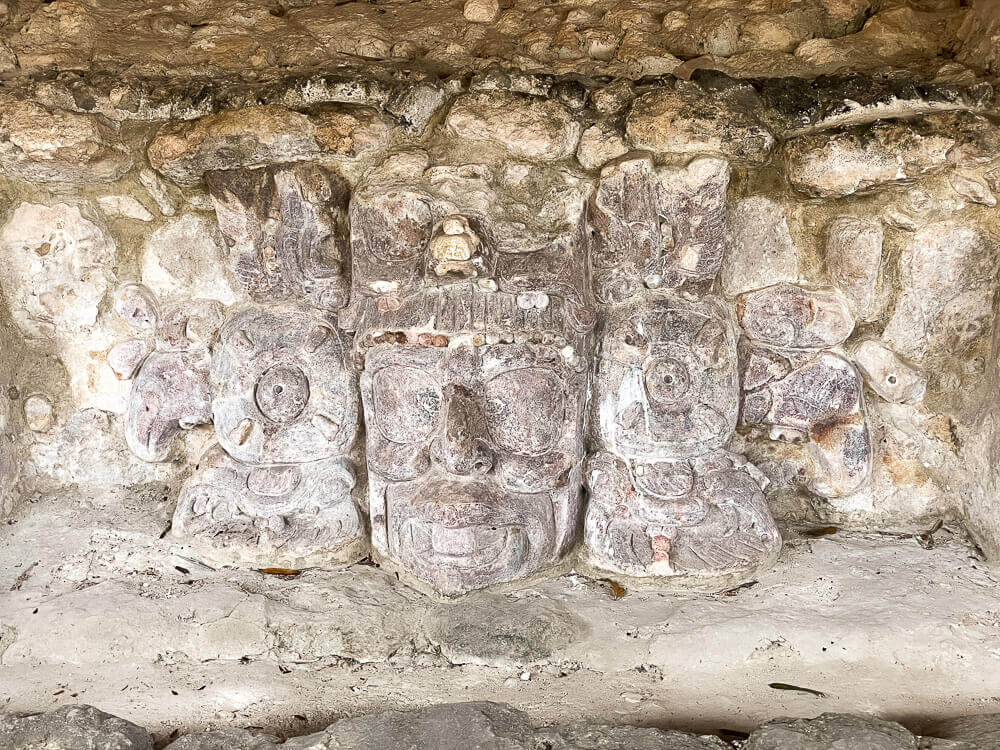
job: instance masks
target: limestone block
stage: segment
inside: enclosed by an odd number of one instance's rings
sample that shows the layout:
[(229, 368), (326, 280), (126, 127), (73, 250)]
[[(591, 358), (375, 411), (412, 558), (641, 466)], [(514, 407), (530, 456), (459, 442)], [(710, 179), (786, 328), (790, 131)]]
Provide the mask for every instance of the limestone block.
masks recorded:
[(559, 102), (502, 91), (491, 91), (463, 95), (454, 101), (446, 117), (445, 124), (449, 131), (457, 137), (474, 142), (484, 142), (504, 149), (516, 157), (549, 161), (567, 157), (575, 151), (580, 137), (580, 126)]
[(169, 221), (155, 230), (146, 241), (141, 256), (141, 275), (143, 284), (162, 298), (197, 298), (214, 299), (226, 305), (232, 305), (243, 296), (230, 273), (222, 240), (215, 222), (197, 214), (187, 213)]
[(837, 750), (841, 748), (854, 748), (870, 750), (917, 750), (917, 738), (901, 725), (871, 717), (826, 713), (814, 719), (777, 719), (767, 722), (753, 731), (746, 744), (746, 750)]
[(114, 124), (99, 115), (77, 113), (58, 109), (48, 109), (34, 102), (9, 99), (0, 102), (0, 172), (6, 176), (31, 182), (83, 184), (114, 182), (131, 168), (133, 161), (128, 149), (121, 139)]
[(814, 197), (836, 198), (912, 179), (944, 169), (948, 152), (956, 140), (943, 134), (919, 134), (905, 121), (881, 121), (871, 125), (848, 128), (836, 133), (826, 132), (801, 136), (787, 141), (781, 152), (786, 176), (793, 188)]
[(12, 318), (25, 338), (53, 351), (59, 356), (70, 376), (71, 395), (75, 404), (82, 408), (98, 407), (117, 413), (124, 412), (125, 390), (104, 363), (105, 354), (113, 344), (115, 336), (109, 318), (103, 312), (108, 292), (114, 286), (117, 261), (116, 244), (101, 222), (88, 208), (61, 203), (50, 206), (22, 203), (15, 210), (10, 220), (0, 233), (0, 244), (6, 261), (0, 265), (0, 284), (10, 305)]
[(385, 147), (389, 129), (375, 111), (367, 108), (329, 107), (309, 116), (274, 105), (263, 105), (235, 111), (224, 111), (192, 121), (168, 123), (162, 126), (149, 145), (148, 156), (152, 167), (182, 185), (195, 184), (206, 171), (235, 169), (263, 164), (302, 161), (326, 154), (351, 159)]
[(798, 253), (790, 234), (783, 207), (762, 195), (741, 199), (731, 206), (728, 218), (728, 248), (722, 262), (720, 275), (723, 292), (730, 297), (783, 282), (797, 283), (799, 275), (799, 264)]
[(734, 161), (758, 164), (763, 162), (776, 143), (774, 137), (752, 112), (737, 107), (727, 107), (700, 92), (693, 92), (687, 96), (683, 90), (662, 89), (641, 95), (634, 101), (626, 119), (626, 132), (632, 146), (665, 155), (681, 155), (718, 154)]
[(580, 142), (577, 152), (577, 159), (585, 169), (596, 169), (628, 152), (629, 149), (624, 140), (624, 134), (606, 123), (598, 123), (585, 129), (582, 133)]
[(831, 282), (838, 287), (847, 298), (859, 320), (871, 321), (877, 314), (876, 288), (882, 258), (883, 230), (879, 222), (847, 216), (842, 216), (831, 221), (827, 228), (825, 252), (826, 263)]
[(290, 739), (282, 746), (282, 750), (336, 750), (347, 747), (357, 750), (385, 750), (389, 748), (434, 748), (438, 750), (467, 750), (471, 747), (495, 747), (507, 750), (530, 750), (534, 748), (534, 730), (526, 715), (503, 704), (483, 702), (446, 704), (408, 711), (394, 711), (340, 720), (323, 731), (312, 735)]
[(952, 219), (927, 225), (917, 231), (904, 249), (900, 262), (901, 294), (883, 334), (883, 340), (897, 352), (918, 362), (930, 354), (946, 352), (958, 356), (987, 331), (992, 320), (992, 306), (995, 289), (994, 277), (997, 259), (997, 244), (977, 226)]
[(79, 207), (62, 203), (50, 206), (21, 202), (0, 235), (5, 261), (0, 270), (0, 283), (11, 305), (13, 319), (26, 337), (34, 339), (58, 338), (65, 340), (88, 333), (97, 322), (100, 306), (114, 278), (116, 259), (116, 243), (95, 218), (86, 216)]
[(100, 711), (89, 705), (66, 705), (49, 712), (25, 715), (0, 713), (0, 745), (7, 750), (36, 750), (43, 748), (54, 750), (153, 750), (152, 738), (146, 730), (127, 721)]

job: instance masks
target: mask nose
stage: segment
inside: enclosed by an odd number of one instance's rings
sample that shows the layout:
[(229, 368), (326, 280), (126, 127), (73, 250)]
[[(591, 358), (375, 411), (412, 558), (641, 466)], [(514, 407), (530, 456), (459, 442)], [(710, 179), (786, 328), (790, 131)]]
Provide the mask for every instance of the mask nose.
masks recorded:
[(484, 412), (478, 400), (470, 390), (461, 386), (447, 386), (444, 393), (445, 409), (442, 431), (435, 442), (433, 452), (435, 460), (451, 474), (463, 476), (482, 476), (488, 474), (493, 468), (495, 456), (488, 437)]

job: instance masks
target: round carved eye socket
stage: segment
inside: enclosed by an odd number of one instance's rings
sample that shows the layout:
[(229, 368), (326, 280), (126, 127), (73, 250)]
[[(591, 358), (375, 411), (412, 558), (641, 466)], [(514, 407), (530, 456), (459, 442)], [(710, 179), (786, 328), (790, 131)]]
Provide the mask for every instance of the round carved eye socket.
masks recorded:
[(565, 420), (564, 385), (562, 379), (550, 369), (533, 367), (507, 371), (494, 378), (485, 385), (486, 413), (491, 435), (497, 446), (506, 452), (524, 455), (541, 455), (551, 450), (562, 434)]
[(385, 438), (395, 443), (410, 444), (427, 439), (434, 430), (438, 422), (442, 399), (441, 391), (436, 381), (426, 373), (416, 368), (396, 365), (382, 368), (374, 374), (372, 381), (373, 409), (377, 428)]
[(684, 398), (690, 387), (690, 376), (688, 368), (685, 364), (675, 359), (667, 357), (663, 357), (652, 360), (645, 369), (645, 382), (647, 393), (653, 401), (663, 404), (674, 404)]
[(274, 422), (285, 423), (294, 419), (301, 414), (309, 400), (309, 384), (308, 379), (301, 369), (292, 364), (280, 363), (272, 366), (262, 374), (257, 383), (255, 391), (255, 398), (258, 406), (263, 415)]

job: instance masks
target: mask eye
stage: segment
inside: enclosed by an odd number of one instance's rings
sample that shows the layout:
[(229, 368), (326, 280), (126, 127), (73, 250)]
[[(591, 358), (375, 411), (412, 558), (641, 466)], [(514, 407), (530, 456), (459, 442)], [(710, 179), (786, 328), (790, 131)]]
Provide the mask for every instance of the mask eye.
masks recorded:
[(437, 424), (442, 402), (441, 392), (436, 382), (426, 373), (416, 368), (401, 366), (389, 366), (375, 373), (372, 381), (373, 409), (377, 428), (386, 439), (397, 443), (408, 444), (426, 440), (433, 432)]
[(504, 451), (524, 455), (539, 455), (550, 451), (555, 445), (562, 433), (565, 417), (564, 382), (556, 373), (544, 368), (526, 368), (504, 372), (485, 385), (486, 413), (491, 435), (496, 445)]
[(650, 398), (657, 403), (668, 405), (674, 404), (682, 400), (688, 392), (690, 387), (690, 376), (688, 368), (683, 362), (669, 357), (661, 357), (652, 360), (646, 365), (644, 377), (646, 390)]

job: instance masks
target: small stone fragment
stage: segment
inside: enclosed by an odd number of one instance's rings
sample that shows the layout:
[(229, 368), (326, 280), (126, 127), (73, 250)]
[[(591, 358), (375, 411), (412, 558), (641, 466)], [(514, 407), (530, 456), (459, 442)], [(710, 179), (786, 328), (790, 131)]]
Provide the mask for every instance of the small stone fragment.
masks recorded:
[(156, 203), (162, 215), (169, 217), (175, 215), (177, 209), (176, 204), (165, 182), (151, 168), (143, 167), (138, 174), (138, 179)]
[(23, 406), (26, 423), (33, 432), (47, 432), (54, 425), (54, 413), (51, 401), (43, 395), (33, 394), (26, 398)]
[(847, 216), (843, 216), (832, 220), (827, 228), (826, 247), (826, 263), (832, 281), (841, 291), (851, 304), (857, 316), (862, 320), (870, 320), (877, 310), (875, 294), (882, 257), (883, 231), (879, 222)]
[(870, 339), (863, 342), (856, 347), (853, 352), (854, 360), (865, 379), (866, 384), (881, 397), (887, 401), (895, 403), (916, 403), (922, 400), (926, 388), (927, 378), (921, 371), (903, 362), (894, 352), (879, 341)]
[(107, 358), (108, 364), (120, 380), (129, 380), (133, 378), (149, 352), (149, 348), (146, 342), (140, 339), (131, 339), (115, 345), (108, 353)]
[(473, 23), (491, 23), (495, 21), (499, 14), (499, 5), (498, 0), (466, 0), (463, 9), (463, 14), (466, 19)]
[(114, 311), (126, 324), (139, 331), (146, 333), (151, 333), (156, 330), (159, 324), (159, 316), (158, 303), (156, 297), (149, 288), (141, 284), (130, 283), (122, 286), (115, 294), (113, 306)]
[(98, 204), (104, 213), (113, 218), (124, 218), (147, 222), (152, 221), (154, 217), (140, 202), (131, 196), (117, 195), (111, 195), (98, 198)]
[(456, 136), (471, 141), (486, 142), (506, 150), (516, 157), (548, 161), (568, 157), (576, 148), (580, 135), (580, 127), (565, 108), (555, 101), (502, 91), (490, 91), (463, 95), (455, 100), (446, 118), (446, 126)]
[(782, 282), (797, 282), (799, 274), (798, 252), (792, 240), (783, 209), (779, 204), (762, 196), (754, 196), (737, 201), (730, 209), (728, 219), (728, 249), (722, 262), (721, 281), (724, 293), (729, 297)]

